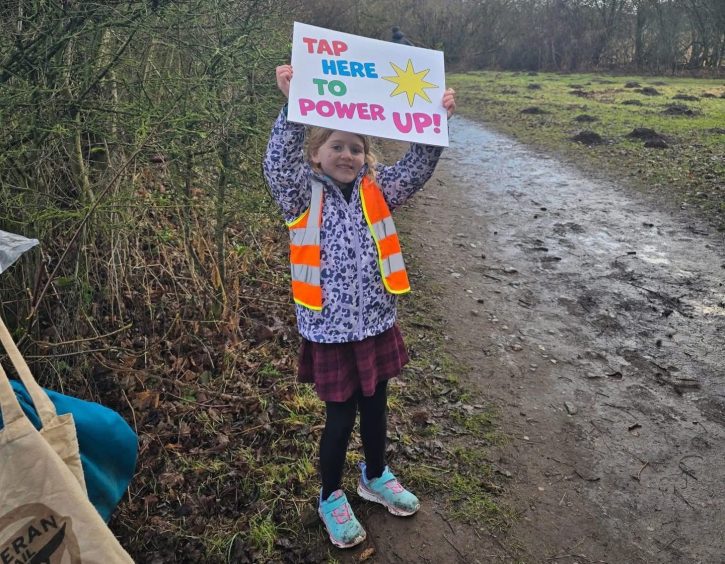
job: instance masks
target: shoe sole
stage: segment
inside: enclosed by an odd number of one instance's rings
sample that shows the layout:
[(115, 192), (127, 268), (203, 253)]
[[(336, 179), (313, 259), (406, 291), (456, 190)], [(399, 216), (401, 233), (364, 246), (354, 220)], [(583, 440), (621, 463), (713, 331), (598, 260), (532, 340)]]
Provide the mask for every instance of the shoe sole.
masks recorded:
[(420, 509), (420, 505), (412, 511), (407, 511), (396, 507), (392, 505), (372, 491), (368, 489), (360, 482), (358, 484), (357, 491), (358, 495), (367, 500), (383, 505), (388, 511), (390, 513), (396, 516), (408, 517), (413, 515)]
[(350, 543), (346, 544), (336, 540), (332, 535), (329, 530), (321, 512), (320, 512), (318, 508), (318, 514), (324, 525), (328, 534), (330, 540), (333, 545), (339, 548), (350, 548), (358, 545), (363, 542), (366, 538), (366, 531), (363, 529), (362, 535), (357, 537)]

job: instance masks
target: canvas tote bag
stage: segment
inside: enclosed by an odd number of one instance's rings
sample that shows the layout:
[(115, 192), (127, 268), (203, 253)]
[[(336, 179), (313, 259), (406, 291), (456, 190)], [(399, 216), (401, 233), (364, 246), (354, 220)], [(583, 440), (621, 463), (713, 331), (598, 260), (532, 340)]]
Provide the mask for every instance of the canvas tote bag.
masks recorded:
[[(66, 464), (78, 481), (85, 493), (86, 489), (75, 424), (71, 414), (57, 415), (56, 408), (42, 388), (38, 385), (2, 319), (0, 317), (0, 340), (10, 359), (20, 379), (30, 396), (38, 414), (42, 427), (40, 433), (47, 442)], [(0, 552), (0, 562), (3, 562), (2, 557)]]
[(0, 408), (5, 426), (0, 432), (0, 563), (30, 562), (60, 564), (101, 564), (134, 563), (117, 541), (87, 497), (77, 478), (53, 448), (25, 416), (5, 373), (0, 365)]

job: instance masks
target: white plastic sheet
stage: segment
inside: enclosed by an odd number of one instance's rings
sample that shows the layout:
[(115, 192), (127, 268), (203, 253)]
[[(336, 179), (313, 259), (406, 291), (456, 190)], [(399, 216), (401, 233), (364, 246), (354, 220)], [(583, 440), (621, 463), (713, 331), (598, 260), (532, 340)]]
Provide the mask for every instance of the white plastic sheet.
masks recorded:
[(0, 230), (0, 274), (6, 270), (24, 253), (39, 243), (38, 239), (31, 239), (15, 234)]

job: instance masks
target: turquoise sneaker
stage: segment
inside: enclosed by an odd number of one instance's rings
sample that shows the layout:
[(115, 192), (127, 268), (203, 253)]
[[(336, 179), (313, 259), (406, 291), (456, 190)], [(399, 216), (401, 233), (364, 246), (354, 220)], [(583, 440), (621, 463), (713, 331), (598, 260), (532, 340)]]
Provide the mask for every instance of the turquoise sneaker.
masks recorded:
[(403, 487), (398, 481), (392, 472), (386, 466), (381, 476), (372, 480), (368, 481), (365, 472), (365, 463), (361, 462), (359, 465), (361, 472), (361, 477), (358, 484), (357, 491), (360, 496), (367, 500), (375, 502), (384, 505), (391, 514), (399, 516), (408, 516), (412, 515), (418, 511), (420, 507), (420, 503), (417, 497)]
[(320, 497), (318, 512), (328, 532), (331, 542), (336, 546), (340, 548), (349, 548), (357, 545), (365, 540), (366, 536), (366, 532), (356, 518), (351, 508), (343, 491), (339, 489), (331, 494), (327, 500), (324, 500)]

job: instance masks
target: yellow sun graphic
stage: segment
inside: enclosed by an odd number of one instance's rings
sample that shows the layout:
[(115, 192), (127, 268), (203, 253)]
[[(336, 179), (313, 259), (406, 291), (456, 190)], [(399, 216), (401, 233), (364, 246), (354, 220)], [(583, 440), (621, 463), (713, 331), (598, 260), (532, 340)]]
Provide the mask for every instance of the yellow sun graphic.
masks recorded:
[(426, 88), (438, 88), (438, 86), (424, 80), (430, 69), (427, 69), (416, 73), (413, 67), (412, 60), (409, 58), (405, 71), (392, 62), (390, 64), (397, 76), (384, 76), (383, 79), (397, 84), (395, 90), (391, 93), (391, 97), (401, 94), (406, 94), (408, 99), (409, 104), (412, 108), (416, 94), (428, 102), (432, 102), (424, 90)]

